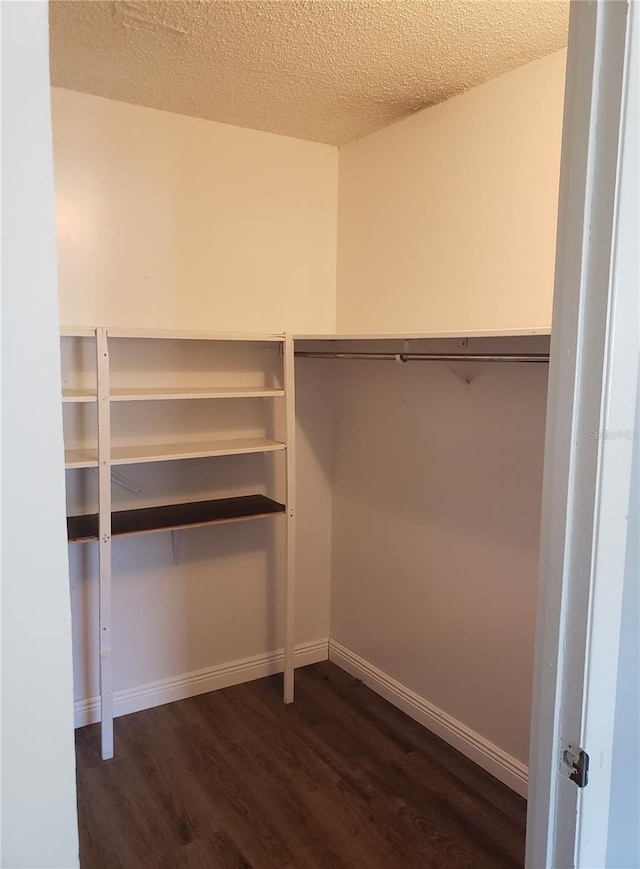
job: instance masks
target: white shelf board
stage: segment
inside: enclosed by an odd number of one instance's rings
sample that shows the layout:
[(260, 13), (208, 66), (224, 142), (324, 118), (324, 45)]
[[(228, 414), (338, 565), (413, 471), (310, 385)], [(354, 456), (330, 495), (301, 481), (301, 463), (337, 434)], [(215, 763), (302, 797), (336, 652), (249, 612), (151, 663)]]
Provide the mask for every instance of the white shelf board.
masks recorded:
[(230, 332), (183, 331), (165, 330), (142, 330), (123, 328), (107, 328), (108, 338), (156, 339), (177, 340), (198, 340), (254, 342), (281, 342), (285, 339), (283, 334), (270, 334)]
[(111, 392), (111, 402), (136, 401), (150, 401), (192, 399), (258, 398), (268, 398), (284, 396), (284, 390), (279, 388), (259, 387), (172, 387), (146, 388), (142, 387), (130, 388), (114, 388)]
[(63, 326), (60, 330), (61, 337), (88, 337), (95, 338), (96, 327), (68, 326)]
[(86, 389), (62, 389), (62, 398), (63, 402), (73, 402), (77, 403), (82, 402), (95, 402), (97, 398), (96, 390)]
[[(111, 402), (205, 399), (242, 398), (271, 398), (284, 396), (284, 390), (279, 388), (260, 387), (136, 387), (130, 388), (112, 389), (111, 396)], [(78, 403), (95, 402), (97, 398), (96, 391), (89, 389), (62, 389), (62, 400), (66, 403)]]
[(83, 449), (70, 449), (65, 451), (65, 467), (68, 469), (90, 468), (98, 466), (97, 454), (97, 450)]
[(528, 329), (498, 330), (481, 330), (426, 332), (385, 333), (341, 333), (319, 334), (296, 334), (292, 337), (297, 341), (319, 341), (398, 340), (458, 339), (471, 338), (491, 338), (539, 336), (548, 336), (552, 333), (549, 327), (535, 327)]
[[(262, 438), (245, 438), (241, 439), (214, 440), (199, 442), (166, 443), (142, 445), (113, 446), (111, 452), (111, 465), (120, 465), (222, 456), (226, 456), (281, 451), (285, 449), (285, 443)], [(65, 464), (67, 469), (97, 467), (97, 450), (68, 450), (65, 454)]]
[(280, 442), (261, 438), (245, 438), (243, 439), (215, 440), (202, 442), (172, 443), (112, 447), (111, 454), (111, 460), (114, 465), (128, 464), (221, 456), (261, 453), (284, 450), (286, 445)]

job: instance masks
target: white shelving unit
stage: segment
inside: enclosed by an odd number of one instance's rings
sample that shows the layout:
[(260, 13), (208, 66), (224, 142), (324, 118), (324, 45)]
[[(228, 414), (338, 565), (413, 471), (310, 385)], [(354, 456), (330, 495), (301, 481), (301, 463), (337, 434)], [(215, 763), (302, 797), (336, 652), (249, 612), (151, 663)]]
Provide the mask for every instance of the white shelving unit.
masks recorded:
[[(111, 641), (111, 550), (113, 537), (207, 526), (284, 515), (286, 524), (286, 553), (284, 566), (284, 702), (294, 700), (295, 460), (294, 351), (292, 338), (284, 335), (149, 331), (83, 327), (62, 329), (62, 342), (70, 344), (63, 353), (63, 406), (82, 415), (78, 424), (65, 425), (65, 463), (67, 470), (98, 469), (98, 511), (68, 517), (69, 543), (99, 542), (100, 693), (103, 760), (113, 756), (112, 646)], [(283, 478), (278, 484), (285, 497), (278, 501), (256, 492), (221, 498), (151, 505), (129, 510), (112, 511), (112, 470), (114, 466), (260, 454), (285, 453)], [(146, 402), (215, 402), (263, 399), (267, 404), (272, 426), (282, 434), (278, 439), (264, 436), (229, 436), (229, 430), (203, 440), (178, 431), (169, 441), (158, 437), (158, 442), (130, 442), (136, 431), (117, 432), (112, 425), (112, 410)], [(165, 364), (175, 353), (176, 342), (199, 342), (199, 347), (231, 346), (235, 349), (280, 346), (277, 368), (261, 377), (274, 382), (224, 383), (225, 370), (206, 370), (206, 352), (195, 358), (193, 383), (185, 382), (189, 372), (172, 372)], [(125, 341), (131, 358), (123, 370), (112, 363), (112, 350), (117, 354)], [(246, 373), (235, 371), (231, 381), (247, 379)], [(153, 370), (154, 360), (161, 363), (161, 370)], [(278, 399), (279, 415), (271, 399)], [(249, 379), (259, 379), (254, 371)]]

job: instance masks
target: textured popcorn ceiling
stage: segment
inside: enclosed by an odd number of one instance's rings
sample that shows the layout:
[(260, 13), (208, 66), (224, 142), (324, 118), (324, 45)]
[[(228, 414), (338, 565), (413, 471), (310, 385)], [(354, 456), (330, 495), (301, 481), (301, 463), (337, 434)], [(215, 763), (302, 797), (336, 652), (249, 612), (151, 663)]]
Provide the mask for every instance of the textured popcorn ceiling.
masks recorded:
[(274, 0), (181, 0), (149, 2), (54, 0), (50, 4), (52, 81), (54, 85), (155, 108), (331, 144), (342, 144), (385, 126), (420, 109), (442, 101), (566, 45), (569, 3), (564, 0)]

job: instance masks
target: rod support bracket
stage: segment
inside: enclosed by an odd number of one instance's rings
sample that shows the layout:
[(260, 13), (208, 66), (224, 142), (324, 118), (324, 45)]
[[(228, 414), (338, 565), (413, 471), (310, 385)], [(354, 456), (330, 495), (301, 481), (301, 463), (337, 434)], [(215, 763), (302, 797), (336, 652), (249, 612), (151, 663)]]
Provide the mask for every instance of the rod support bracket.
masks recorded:
[(464, 385), (465, 389), (469, 389), (472, 382), (468, 376), (464, 376), (455, 368), (451, 364), (445, 363), (448, 370)]
[(176, 567), (179, 564), (180, 558), (181, 541), (180, 539), (179, 532), (175, 530), (171, 530), (171, 536), (172, 552), (173, 562)]

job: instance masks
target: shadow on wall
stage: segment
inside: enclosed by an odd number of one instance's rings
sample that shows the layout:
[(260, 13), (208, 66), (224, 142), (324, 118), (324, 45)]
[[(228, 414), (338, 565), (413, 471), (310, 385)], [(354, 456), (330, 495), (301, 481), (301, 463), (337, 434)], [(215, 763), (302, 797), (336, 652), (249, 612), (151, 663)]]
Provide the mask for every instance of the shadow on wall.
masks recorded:
[(640, 866), (640, 829), (637, 824), (640, 813), (640, 783), (637, 772), (640, 768), (640, 743), (638, 737), (640, 729), (640, 393), (638, 399), (634, 434), (636, 438), (629, 515), (629, 528), (621, 632), (612, 781), (612, 793), (610, 805), (607, 865), (614, 869), (627, 869), (631, 866)]
[[(334, 447), (334, 423), (337, 385), (340, 374), (339, 364), (333, 360), (297, 359), (296, 364), (296, 412), (298, 439), (297, 448), (312, 454), (314, 461), (326, 479), (330, 481), (333, 475)], [(302, 484), (300, 489), (303, 494), (306, 488)]]

